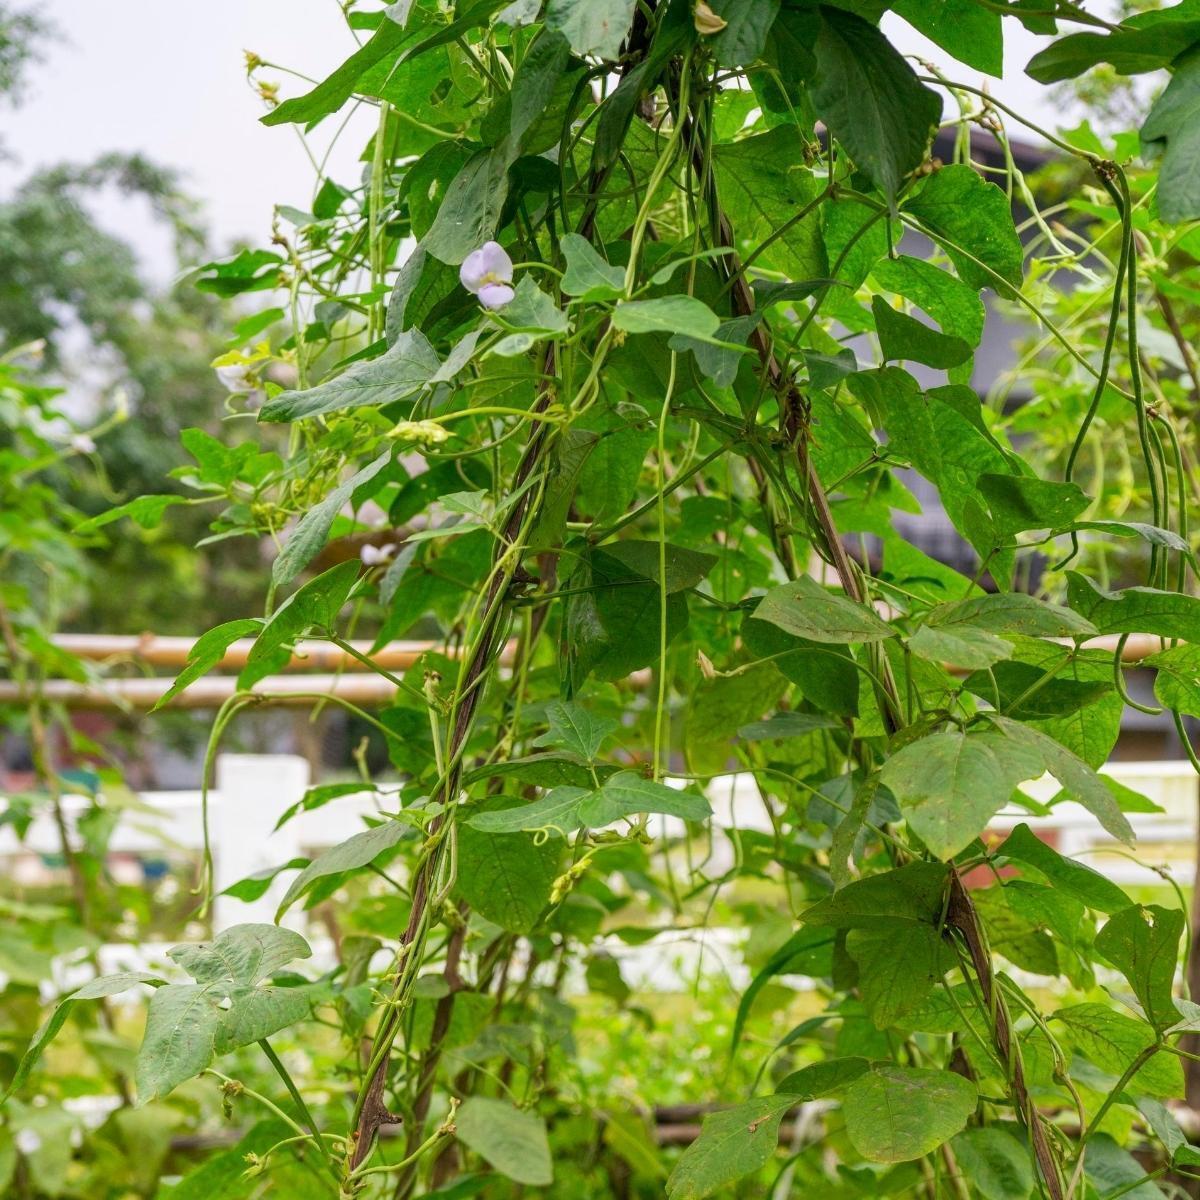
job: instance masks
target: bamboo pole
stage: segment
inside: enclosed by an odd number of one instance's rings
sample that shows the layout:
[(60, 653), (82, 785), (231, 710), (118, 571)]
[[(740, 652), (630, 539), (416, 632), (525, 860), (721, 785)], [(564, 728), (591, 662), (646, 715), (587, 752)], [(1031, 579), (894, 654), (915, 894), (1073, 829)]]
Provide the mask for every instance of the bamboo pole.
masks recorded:
[[(81, 659), (106, 662), (134, 662), (152, 666), (183, 667), (196, 640), (190, 637), (163, 636), (147, 633), (139, 635), (119, 635), (67, 633), (54, 635), (53, 640), (55, 646)], [(333, 643), (305, 638), (297, 643), (288, 670), (353, 671), (369, 670), (366, 665)], [(372, 654), (370, 641), (351, 641), (349, 645), (379, 666), (391, 670), (405, 670), (412, 666), (424, 652), (441, 648), (440, 644), (429, 641), (394, 641)], [(217, 666), (226, 669), (240, 669), (245, 663), (255, 639), (245, 638), (232, 643)]]
[[(329, 642), (301, 641), (289, 667), (296, 672), (315, 667), (325, 667), (325, 673), (278, 675), (265, 678), (253, 690), (265, 704), (301, 706), (317, 703), (317, 693), (331, 694), (354, 704), (369, 707), (391, 703), (396, 689), (385, 677), (369, 672), (365, 665)], [(85, 683), (62, 679), (45, 680), (39, 692), (48, 701), (72, 708), (148, 710), (154, 706), (174, 682), (168, 677), (121, 678)], [(98, 661), (131, 660), (151, 665), (182, 666), (194, 639), (164, 637), (66, 634), (54, 637), (55, 644), (79, 657)], [(214, 709), (238, 691), (235, 676), (211, 674), (199, 679), (167, 705), (179, 709)], [(428, 651), (445, 652), (444, 644), (427, 641), (392, 642), (370, 658), (384, 669), (406, 670)], [(1122, 652), (1123, 662), (1136, 663), (1161, 649), (1161, 640), (1151, 635), (1129, 635)], [(233, 669), (243, 665), (252, 640), (247, 639), (234, 643), (219, 665)], [(20, 704), (27, 698), (18, 683), (0, 679), (0, 704)], [(1086, 641), (1086, 648), (1114, 652), (1119, 639), (1113, 635)], [(351, 643), (365, 655), (371, 643)], [(502, 661), (507, 660), (512, 646), (505, 646)]]
[[(372, 673), (302, 674), (270, 676), (259, 682), (252, 690), (263, 705), (314, 705), (327, 695), (364, 707), (384, 705), (394, 701), (396, 687), (382, 676)], [(172, 686), (173, 679), (169, 677), (120, 678), (84, 683), (61, 679), (46, 680), (39, 687), (39, 695), (46, 702), (78, 709), (114, 709), (147, 710), (153, 707)], [(236, 676), (211, 675), (199, 679), (170, 701), (166, 707), (177, 709), (216, 709), (237, 691)], [(2, 680), (0, 684), (0, 704), (20, 704), (26, 700), (26, 693), (14, 681)]]

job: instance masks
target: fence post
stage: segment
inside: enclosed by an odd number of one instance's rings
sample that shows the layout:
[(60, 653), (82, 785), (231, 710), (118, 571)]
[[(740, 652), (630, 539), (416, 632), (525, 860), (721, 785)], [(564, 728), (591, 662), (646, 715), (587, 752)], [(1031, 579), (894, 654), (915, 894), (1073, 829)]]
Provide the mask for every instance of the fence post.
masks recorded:
[(211, 823), (215, 869), (214, 932), (238, 923), (273, 922), (275, 910), (290, 881), (290, 873), (273, 881), (262, 897), (249, 903), (219, 894), (226, 888), (249, 875), (283, 864), (301, 852), (290, 826), (273, 834), (274, 825), (285, 808), (299, 800), (309, 785), (309, 765), (304, 758), (294, 755), (219, 754), (216, 771), (218, 802), (214, 805)]

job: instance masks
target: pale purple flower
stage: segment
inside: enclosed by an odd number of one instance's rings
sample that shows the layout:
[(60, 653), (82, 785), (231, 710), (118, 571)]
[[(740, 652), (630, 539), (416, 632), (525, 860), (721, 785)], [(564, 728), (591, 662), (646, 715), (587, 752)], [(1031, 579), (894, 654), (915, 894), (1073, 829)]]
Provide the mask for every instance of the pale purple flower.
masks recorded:
[(466, 257), (460, 268), (460, 281), (466, 290), (478, 296), (481, 304), (488, 309), (500, 308), (512, 301), (516, 292), (511, 286), (514, 270), (512, 260), (500, 244), (494, 241), (489, 241)]
[(249, 367), (241, 362), (216, 366), (215, 371), (219, 381), (229, 392), (234, 394), (246, 392), (252, 390), (252, 385), (249, 380)]
[(360, 550), (360, 558), (364, 565), (369, 566), (381, 565), (391, 560), (396, 549), (395, 543), (389, 543), (379, 546), (368, 543), (362, 546)]
[(96, 449), (96, 444), (93, 438), (85, 433), (77, 433), (71, 438), (70, 443), (71, 449), (80, 454), (92, 454)]

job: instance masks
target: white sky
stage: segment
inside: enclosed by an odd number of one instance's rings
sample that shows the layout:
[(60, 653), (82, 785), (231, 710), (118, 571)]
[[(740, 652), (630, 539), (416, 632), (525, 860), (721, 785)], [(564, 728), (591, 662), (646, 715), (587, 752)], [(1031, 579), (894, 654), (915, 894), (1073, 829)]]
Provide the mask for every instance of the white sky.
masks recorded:
[[(263, 240), (268, 234), (273, 203), (308, 207), (314, 174), (292, 128), (260, 126), (261, 104), (246, 84), (242, 55), (244, 48), (321, 79), (355, 48), (334, 0), (42, 0), (36, 7), (60, 29), (60, 41), (50, 46), (47, 61), (33, 69), (25, 105), (13, 113), (3, 112), (3, 141), (17, 163), (0, 163), (0, 195), (33, 168), (66, 160), (83, 162), (105, 151), (143, 152), (160, 163), (182, 170), (186, 188), (199, 199), (218, 246), (238, 239)], [(1044, 123), (1055, 124), (1059, 115), (1043, 89), (1023, 76), (1024, 64), (1040, 44), (1013, 21), (1005, 22), (1009, 46), (1006, 79), (989, 84), (997, 97)], [(161, 276), (169, 262), (166, 240), (148, 236), (144, 211), (109, 199), (99, 212), (106, 225), (140, 246), (149, 266)], [(355, 157), (367, 135), (368, 113), (336, 148), (331, 159), (334, 176), (351, 181), (359, 169)], [(949, 58), (892, 16), (884, 25), (905, 49), (950, 67)], [(301, 81), (272, 71), (264, 77), (279, 79), (285, 96), (307, 89)], [(321, 154), (336, 123), (329, 120), (314, 133), (315, 149)], [(979, 73), (954, 65), (953, 75), (964, 82), (980, 84)]]

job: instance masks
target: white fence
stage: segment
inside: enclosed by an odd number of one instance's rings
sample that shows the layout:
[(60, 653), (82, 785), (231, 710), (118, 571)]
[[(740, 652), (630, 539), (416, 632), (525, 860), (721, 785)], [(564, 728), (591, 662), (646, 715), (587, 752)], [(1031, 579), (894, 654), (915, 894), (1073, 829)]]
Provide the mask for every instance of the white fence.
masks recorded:
[[(209, 820), (217, 893), (241, 879), (299, 857), (309, 857), (362, 829), (359, 815), (378, 811), (390, 802), (386, 792), (361, 791), (298, 815), (276, 833), (275, 824), (284, 810), (301, 799), (310, 784), (307, 762), (293, 755), (227, 755), (218, 757), (215, 789), (209, 794)], [(1073, 801), (1057, 805), (1047, 817), (1035, 817), (1018, 808), (1003, 811), (991, 825), (999, 833), (1024, 820), (1047, 835), (1061, 854), (1084, 860), (1121, 884), (1158, 883), (1155, 867), (1165, 869), (1183, 886), (1193, 883), (1199, 792), (1197, 778), (1186, 761), (1112, 762), (1104, 773), (1158, 805), (1163, 812), (1129, 815), (1138, 838), (1137, 863), (1101, 829), (1094, 817)], [(160, 858), (172, 849), (193, 854), (202, 848), (201, 795), (197, 792), (148, 792), (123, 814), (110, 842), (111, 854)], [(616, 946), (634, 979), (653, 986), (667, 976), (690, 975), (705, 956), (714, 956), (719, 969), (731, 969), (727, 931), (708, 929), (635, 948)], [(732, 774), (712, 781), (708, 790), (714, 809), (714, 827), (723, 833), (733, 829), (771, 830), (751, 777)], [(219, 895), (212, 912), (215, 929), (247, 921), (271, 921), (292, 874), (285, 871), (260, 898), (249, 903)], [(57, 830), (49, 814), (42, 813), (21, 842), (11, 827), (0, 828), (0, 859), (15, 863), (30, 852), (54, 856), (60, 852)], [(715, 877), (733, 863), (733, 846), (719, 833), (705, 871)], [(1059, 788), (1048, 777), (1025, 786), (1033, 798), (1046, 802)], [(127, 966), (130, 948), (112, 946), (105, 952), (106, 966)], [(64, 805), (69, 824), (90, 805), (83, 797), (67, 796)], [(306, 918), (294, 909), (286, 922), (303, 931)], [(676, 833), (681, 823), (666, 818), (657, 829)], [(161, 948), (143, 946), (138, 957), (153, 958)]]

